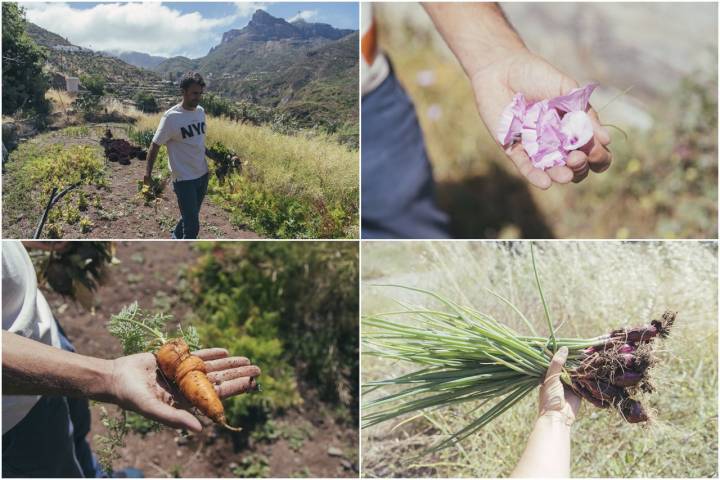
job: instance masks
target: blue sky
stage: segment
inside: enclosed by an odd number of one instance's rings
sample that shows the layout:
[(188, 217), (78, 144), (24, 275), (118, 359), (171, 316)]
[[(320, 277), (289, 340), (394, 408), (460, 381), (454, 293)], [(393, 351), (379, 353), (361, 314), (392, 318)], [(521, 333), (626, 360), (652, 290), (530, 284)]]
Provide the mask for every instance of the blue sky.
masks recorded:
[(205, 55), (210, 48), (218, 44), (224, 32), (244, 27), (258, 8), (265, 10), (272, 15), (289, 20), (299, 17), (311, 22), (328, 23), (338, 28), (358, 29), (358, 3), (294, 2), (281, 3), (261, 2), (187, 2), (112, 3), (108, 2), (32, 3), (20, 3), (26, 10), (28, 20), (64, 37), (72, 43), (97, 50), (113, 50), (138, 51), (155, 55), (170, 56), (182, 55), (194, 58)]

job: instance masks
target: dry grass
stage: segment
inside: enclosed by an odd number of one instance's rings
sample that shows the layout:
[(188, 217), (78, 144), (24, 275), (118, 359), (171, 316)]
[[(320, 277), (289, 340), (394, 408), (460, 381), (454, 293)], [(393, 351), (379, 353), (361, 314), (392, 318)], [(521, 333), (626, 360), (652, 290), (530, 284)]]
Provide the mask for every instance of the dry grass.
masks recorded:
[(53, 111), (54, 112), (66, 113), (74, 101), (77, 96), (66, 91), (55, 89), (50, 89), (45, 93), (45, 98), (52, 103)]
[[(657, 392), (646, 398), (657, 418), (648, 426), (628, 425), (616, 414), (584, 406), (573, 429), (572, 475), (579, 477), (717, 477), (717, 244), (713, 242), (634, 243), (608, 242), (538, 242), (538, 268), (554, 321), (561, 326), (559, 336), (593, 336), (624, 325), (645, 323), (668, 309), (679, 310), (677, 326), (670, 338), (662, 344), (661, 359), (654, 372)], [(426, 301), (416, 294), (370, 286), (379, 283), (395, 283), (434, 290), (511, 324), (523, 332), (523, 328), (509, 309), (482, 290), (486, 286), (512, 300), (543, 332), (544, 318), (533, 279), (528, 243), (445, 242), (374, 242), (363, 244), (363, 315), (394, 309), (391, 297), (411, 303)], [(518, 460), (536, 416), (536, 398), (533, 394), (477, 435), (455, 448), (450, 448), (411, 464), (406, 460), (479, 415), (473, 403), (433, 413), (391, 430), (401, 420), (363, 430), (363, 471), (366, 476), (494, 477), (508, 475)], [(410, 365), (367, 357), (362, 359), (363, 381), (373, 380), (415, 369)]]
[[(327, 210), (340, 209), (351, 219), (342, 236), (346, 238), (357, 238), (357, 212), (359, 201), (359, 170), (358, 153), (340, 144), (333, 137), (316, 133), (300, 133), (296, 135), (287, 135), (275, 132), (267, 126), (254, 126), (233, 121), (226, 118), (208, 116), (207, 147), (219, 141), (240, 157), (246, 169), (254, 174), (253, 180), (266, 191), (278, 196), (297, 199), (307, 206), (324, 205)], [(139, 130), (155, 130), (162, 114), (152, 115), (140, 115), (135, 127)], [(230, 191), (230, 196), (240, 192)]]

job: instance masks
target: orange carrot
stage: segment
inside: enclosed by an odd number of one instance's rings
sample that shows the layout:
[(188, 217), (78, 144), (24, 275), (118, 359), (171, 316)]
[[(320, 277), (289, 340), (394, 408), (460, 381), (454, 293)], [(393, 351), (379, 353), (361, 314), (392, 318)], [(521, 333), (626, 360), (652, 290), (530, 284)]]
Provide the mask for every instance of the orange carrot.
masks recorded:
[(164, 344), (155, 355), (159, 367), (168, 380), (173, 381), (190, 403), (215, 422), (233, 431), (239, 431), (242, 429), (229, 426), (226, 420), (222, 403), (213, 385), (208, 379), (205, 364), (201, 358), (190, 354), (189, 347), (183, 339), (177, 338)]

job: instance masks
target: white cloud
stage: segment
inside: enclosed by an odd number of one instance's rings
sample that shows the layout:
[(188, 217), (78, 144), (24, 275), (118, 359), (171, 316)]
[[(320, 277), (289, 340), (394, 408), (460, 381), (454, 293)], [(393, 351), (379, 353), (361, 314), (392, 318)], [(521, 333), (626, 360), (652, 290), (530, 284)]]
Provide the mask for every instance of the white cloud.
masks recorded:
[(286, 21), (291, 22), (298, 20), (302, 20), (309, 21), (314, 18), (317, 17), (319, 12), (316, 10), (305, 10), (297, 12), (298, 13)]
[(259, 9), (266, 10), (267, 7), (265, 3), (257, 2), (235, 2), (236, 14), (239, 17), (246, 17), (250, 16), (255, 13), (255, 11)]
[(28, 2), (21, 5), (26, 9), (28, 20), (50, 31), (67, 38), (71, 43), (97, 50), (137, 51), (164, 56), (184, 55), (196, 57), (205, 55), (210, 47), (219, 43), (223, 29), (229, 27), (240, 14), (232, 15), (220, 18), (204, 18), (200, 12), (184, 13), (157, 2), (137, 3), (100, 3), (88, 9), (76, 9), (65, 3), (40, 3)]

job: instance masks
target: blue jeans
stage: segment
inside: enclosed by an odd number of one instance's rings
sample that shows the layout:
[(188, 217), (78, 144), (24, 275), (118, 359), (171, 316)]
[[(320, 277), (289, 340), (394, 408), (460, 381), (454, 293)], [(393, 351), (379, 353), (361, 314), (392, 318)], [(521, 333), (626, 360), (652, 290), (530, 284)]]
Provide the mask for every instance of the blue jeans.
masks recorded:
[(404, 238), (408, 239), (435, 238), (448, 238), (448, 216), (437, 208), (434, 197), (434, 182), (424, 143), (423, 137), (412, 102), (392, 72), (376, 89), (362, 97), (362, 130), (361, 134), (362, 158), (362, 238)]
[[(25, 417), (2, 437), (2, 477), (51, 477), (94, 478), (107, 476), (95, 459), (86, 438), (91, 426), (91, 419), (88, 400), (64, 397), (42, 396)], [(65, 350), (75, 352), (74, 347), (61, 331), (61, 347)]]
[(196, 179), (184, 181), (177, 181), (173, 182), (173, 189), (176, 194), (181, 215), (181, 219), (178, 222), (173, 232), (172, 239), (196, 239), (200, 230), (199, 217), (200, 209), (208, 187), (209, 174), (208, 173)]

